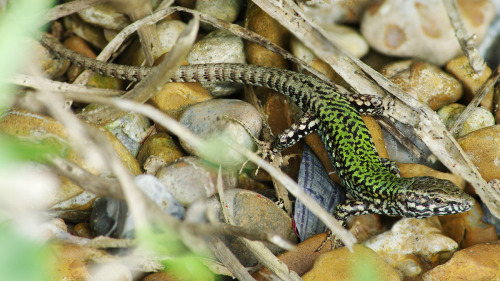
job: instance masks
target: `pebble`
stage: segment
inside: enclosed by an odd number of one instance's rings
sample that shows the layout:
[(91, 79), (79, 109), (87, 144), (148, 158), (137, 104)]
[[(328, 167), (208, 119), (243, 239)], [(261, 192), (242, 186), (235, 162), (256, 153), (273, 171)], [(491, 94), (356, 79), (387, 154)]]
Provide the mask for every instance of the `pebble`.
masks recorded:
[[(235, 225), (265, 233), (275, 233), (293, 242), (297, 240), (292, 225), (292, 221), (288, 215), (273, 202), (267, 198), (257, 193), (239, 189), (233, 188), (224, 190), (225, 206), (234, 220)], [(257, 259), (253, 255), (249, 253), (247, 248), (234, 236), (226, 236), (220, 235), (220, 237), (237, 257), (244, 266), (253, 266), (257, 263)], [(211, 197), (207, 202), (209, 210), (206, 212), (210, 212), (210, 209), (216, 211), (215, 217), (223, 221), (220, 212), (220, 207), (221, 203), (217, 197)], [(268, 242), (263, 242), (275, 255), (283, 251), (281, 248)]]
[[(493, 126), (495, 123), (494, 117), (492, 113), (486, 109), (482, 107), (475, 107), (470, 116), (466, 119), (458, 133), (458, 137), (464, 136), (469, 133), (486, 127)], [(465, 107), (464, 105), (454, 103), (449, 105), (442, 108), (437, 112), (440, 117), (447, 128), (450, 129), (452, 124), (461, 114), (464, 111)]]
[[(186, 27), (185, 23), (179, 20), (170, 20), (166, 19), (161, 21), (156, 24), (156, 31), (161, 47), (160, 54), (164, 54), (170, 51), (175, 44), (182, 30)], [(128, 65), (133, 65), (140, 66), (145, 62), (146, 58), (139, 39), (135, 39), (132, 43), (127, 49), (124, 54), (120, 58), (120, 63)]]
[[(185, 126), (204, 140), (214, 140), (223, 138), (224, 141), (230, 141), (236, 144), (251, 150), (255, 150), (255, 145), (253, 140), (247, 131), (240, 124), (233, 120), (228, 120), (227, 117), (238, 120), (247, 126), (254, 136), (259, 136), (262, 126), (262, 121), (260, 115), (256, 109), (248, 103), (239, 100), (221, 99), (215, 99), (196, 104), (190, 107), (180, 115), (179, 122)], [(200, 152), (206, 157), (209, 162), (219, 164), (225, 167), (238, 167), (246, 161), (246, 158), (232, 149), (228, 149), (228, 146), (216, 141), (218, 143), (212, 143), (210, 151)], [(198, 155), (199, 152), (195, 151), (193, 147), (181, 139), (181, 144), (184, 149), (191, 154)]]
[(488, 182), (494, 179), (499, 179), (500, 175), (500, 125), (494, 125), (470, 133), (457, 139), (459, 144), (467, 155), (478, 169), (479, 172), (485, 181)]
[[(500, 218), (498, 218), (494, 215), (491, 212), (488, 208), (484, 203), (481, 203), (481, 207), (483, 212), (484, 212), (484, 216), (482, 218), (483, 221), (488, 224), (492, 224), (495, 228), (497, 234), (500, 234)], [(490, 181), (489, 184), (493, 186), (495, 181), (496, 185), (496, 189), (500, 187), (500, 179), (495, 179), (497, 180)]]
[(441, 234), (439, 220), (435, 217), (425, 219), (420, 219), (404, 218), (395, 223), (390, 230), (373, 237), (363, 244), (372, 249), (390, 265), (397, 269), (402, 276), (409, 277), (415, 277), (425, 271), (426, 266), (447, 258), (458, 248), (458, 244), (452, 239)]
[(443, 216), (439, 216), (443, 231), (443, 233), (453, 239), (459, 244), (461, 248), (466, 248), (476, 244), (495, 241), (499, 239), (494, 226), (488, 223), (482, 222), (483, 212), (480, 205), (477, 201), (471, 210), (463, 213)]
[(401, 176), (406, 178), (422, 176), (429, 176), (441, 179), (450, 180), (461, 189), (464, 190), (466, 186), (466, 182), (461, 176), (449, 173), (444, 173), (423, 165), (411, 163), (399, 163), (398, 166), (400, 170)]
[(102, 49), (106, 46), (108, 42), (105, 38), (102, 29), (96, 26), (86, 23), (77, 15), (71, 15), (63, 18), (63, 24), (67, 32), (70, 32), (75, 34), (82, 38), (89, 43), (95, 47)]
[[(217, 180), (217, 171), (199, 159), (191, 156), (181, 158), (170, 164), (162, 167), (157, 171), (156, 176), (165, 186), (170, 193), (184, 206), (188, 206), (195, 201), (199, 199), (204, 199), (209, 197), (217, 192), (216, 186)], [(236, 179), (230, 175), (223, 175), (224, 182), (223, 184), (224, 188), (234, 187), (236, 183)]]
[[(285, 48), (289, 45), (290, 37), (290, 32), (277, 21), (255, 4), (252, 2), (248, 2), (245, 18), (245, 27), (250, 30), (264, 37), (268, 40), (280, 47)], [(249, 64), (259, 65), (287, 69), (289, 66), (289, 62), (280, 55), (268, 50), (260, 45), (250, 42), (245, 42), (245, 53)], [(270, 91), (272, 90), (265, 89), (265, 91)]]
[[(316, 251), (322, 244), (326, 237), (326, 233), (322, 233), (311, 237), (304, 241), (296, 245), (296, 248), (292, 251), (288, 251), (284, 253), (279, 255), (278, 257), (290, 270), (295, 271), (298, 275), (302, 275), (309, 271), (313, 266), (315, 260), (319, 256), (330, 251), (330, 247), (323, 247), (320, 251)], [(258, 281), (268, 281), (268, 277), (271, 272), (265, 267), (264, 267), (252, 276)]]
[(341, 22), (344, 23), (359, 23), (362, 15), (367, 6), (372, 5), (372, 0), (343, 1), (325, 1), (318, 0), (312, 1), (304, 2), (303, 9), (306, 14), (320, 24), (328, 24)]
[[(326, 34), (330, 40), (332, 40), (355, 57), (360, 58), (367, 54), (369, 50), (369, 46), (365, 39), (354, 29), (346, 26), (334, 24), (325, 25), (325, 24), (320, 26), (326, 31)], [(310, 63), (315, 56), (312, 51), (308, 48), (300, 41), (294, 37), (291, 39), (290, 46), (293, 54), (302, 59), (307, 63)]]
[[(152, 97), (148, 102), (149, 103), (172, 117), (178, 119), (180, 114), (187, 108), (192, 105), (209, 100), (214, 98), (197, 82), (189, 82), (185, 83), (167, 83), (156, 93)], [(159, 127), (158, 130), (164, 130), (164, 127)]]
[(453, 256), (449, 261), (442, 265), (440, 265), (422, 275), (422, 280), (427, 281), (450, 280), (468, 280), (472, 281), (487, 280), (500, 280), (500, 274), (499, 266), (500, 262), (500, 242), (496, 242), (490, 243), (479, 244), (457, 252)]
[[(127, 205), (124, 201), (112, 198), (100, 198), (94, 205), (90, 220), (90, 227), (96, 236), (100, 235), (118, 238), (133, 238), (135, 229), (133, 218), (129, 213)], [(163, 212), (172, 216), (178, 219), (182, 219), (185, 212), (183, 206), (178, 202), (167, 188), (161, 183), (159, 179), (152, 175), (139, 175), (134, 178), (135, 183), (147, 197), (153, 201)]]
[(301, 277), (305, 281), (311, 281), (332, 280), (332, 278), (339, 281), (346, 280), (401, 280), (397, 272), (372, 250), (363, 245), (355, 244), (353, 247), (353, 252), (351, 252), (345, 247), (323, 254), (317, 259), (312, 269)]
[(406, 60), (397, 62), (391, 63), (382, 68), (381, 73), (404, 91), (417, 98), (418, 100), (427, 105), (433, 110), (439, 109), (443, 106), (456, 101), (461, 98), (463, 91), (462, 86), (459, 81), (432, 64), (424, 62), (411, 60)]
[(184, 156), (183, 152), (176, 142), (174, 142), (173, 138), (166, 133), (160, 132), (149, 137), (145, 140), (140, 149), (137, 158), (139, 162), (146, 174), (150, 174), (154, 175), (160, 167), (173, 162), (178, 159)]
[[(240, 0), (197, 0), (195, 6), (195, 10), (200, 12), (217, 18), (231, 23), (235, 21), (244, 3)], [(210, 25), (205, 23), (201, 23), (200, 26), (205, 30), (212, 30), (215, 28)]]
[[(440, 0), (419, 1), (415, 0), (402, 1), (398, 0), (387, 0), (371, 6), (364, 14), (361, 23), (361, 32), (372, 48), (384, 54), (392, 56), (417, 58), (441, 66), (459, 54), (461, 51), (443, 4)], [(495, 9), (491, 1), (460, 1), (458, 3), (465, 26), (470, 32), (477, 35), (477, 44), (481, 42), (486, 32), (488, 27), (495, 15)]]
[(87, 8), (77, 12), (80, 17), (83, 21), (103, 28), (116, 30), (120, 30), (129, 25), (130, 21), (128, 17), (114, 9), (110, 4), (104, 3)]
[(132, 112), (127, 114), (119, 119), (113, 122), (106, 125), (105, 124), (105, 128), (115, 135), (129, 151), (135, 158), (138, 154), (141, 145), (144, 140), (151, 132), (151, 124), (148, 118), (144, 116), (137, 113)]
[(349, 219), (348, 220), (348, 228), (350, 228), (350, 232), (354, 235), (358, 242), (358, 243), (362, 243), (370, 238), (374, 235), (380, 233), (382, 230), (382, 226), (380, 216), (376, 214), (367, 214), (365, 215), (355, 216)]
[[(67, 143), (67, 130), (62, 124), (49, 117), (22, 110), (9, 110), (0, 121), (0, 131), (18, 137), (29, 138), (35, 141), (56, 144), (60, 149), (60, 153), (76, 164), (92, 172), (95, 172), (95, 168), (89, 166), (70, 149)], [(103, 133), (125, 165), (133, 174), (141, 174), (140, 167), (135, 159), (116, 137), (100, 126), (94, 126)], [(62, 183), (53, 199), (53, 204), (70, 200), (74, 197), (82, 193), (82, 189), (77, 186), (70, 181), (63, 178)], [(77, 210), (81, 210), (79, 206), (75, 206)]]
[[(156, 177), (152, 175), (140, 175), (133, 178), (136, 184), (148, 198), (152, 200), (164, 213), (170, 215), (175, 218), (180, 219), (184, 217), (185, 212), (184, 208), (165, 185)], [(127, 214), (123, 223), (123, 227), (119, 236), (121, 238), (134, 238), (135, 225), (132, 217), (127, 210)]]
[[(242, 39), (224, 30), (216, 30), (206, 35), (205, 37), (194, 44), (186, 59), (189, 64), (225, 63), (246, 63), (246, 60), (244, 52), (244, 44)], [(237, 83), (227, 82), (215, 82), (213, 83), (203, 83), (203, 85), (210, 93), (213, 97), (221, 97), (230, 95), (242, 89), (242, 85)]]
[[(78, 53), (90, 58), (95, 59), (97, 56), (86, 42), (81, 38), (77, 36), (70, 36), (64, 40), (63, 45), (68, 48)], [(72, 63), (67, 72), (68, 82), (72, 83), (84, 69), (82, 67)]]
[(62, 76), (69, 69), (70, 63), (68, 60), (62, 59), (52, 54), (49, 50), (44, 47), (37, 41), (33, 40), (28, 41), (31, 46), (37, 60), (37, 62), (40, 67), (42, 71), (47, 77), (52, 78), (57, 78)]
[[(50, 213), (54, 216), (60, 217), (70, 221), (83, 221), (88, 220), (91, 213), (93, 204), (97, 198), (95, 194), (85, 191), (83, 191), (77, 195), (73, 196), (66, 200), (53, 204), (50, 209)], [(78, 188), (75, 184), (66, 178), (62, 177), (61, 179), (62, 185), (60, 185), (64, 188), (69, 185)]]
[[(446, 71), (450, 73), (456, 77), (462, 84), (464, 88), (464, 101), (467, 105), (472, 99), (486, 80), (490, 77), (492, 71), (487, 65), (481, 75), (476, 74), (471, 68), (467, 59), (465, 56), (461, 56), (448, 62), (445, 67)], [(482, 106), (492, 112), (493, 96), (493, 88), (486, 95), (479, 104)]]
[(74, 226), (72, 233), (73, 235), (85, 238), (93, 238), (92, 233), (91, 235), (90, 224), (87, 222), (81, 222)]
[(204, 276), (200, 279), (193, 279), (192, 280), (193, 276), (186, 276), (182, 277), (177, 275), (173, 272), (172, 273), (168, 272), (162, 272), (156, 272), (148, 275), (142, 279), (140, 280), (145, 281), (179, 281), (188, 280), (205, 281), (209, 281), (220, 280), (215, 278), (213, 274), (208, 274)]

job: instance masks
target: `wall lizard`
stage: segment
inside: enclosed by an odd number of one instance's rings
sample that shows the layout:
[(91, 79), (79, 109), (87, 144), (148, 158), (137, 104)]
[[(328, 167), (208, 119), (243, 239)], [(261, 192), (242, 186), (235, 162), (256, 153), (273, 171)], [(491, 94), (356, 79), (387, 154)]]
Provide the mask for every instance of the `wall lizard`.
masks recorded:
[[(315, 130), (319, 131), (330, 158), (344, 186), (353, 197), (337, 207), (334, 216), (344, 223), (347, 216), (372, 213), (417, 218), (453, 214), (470, 210), (474, 203), (473, 198), (462, 191), (450, 181), (427, 176), (408, 178), (401, 178), (396, 166), (387, 159), (381, 159), (378, 155), (368, 130), (361, 118), (359, 111), (371, 114), (380, 114), (382, 102), (374, 97), (355, 95), (347, 97), (340, 94), (331, 86), (316, 78), (291, 71), (259, 66), (239, 64), (204, 64), (181, 66), (170, 82), (207, 82), (228, 81), (269, 88), (290, 97), (306, 114), (290, 130), (278, 137), (273, 149), (277, 151), (292, 144), (302, 137)], [(60, 56), (100, 74), (133, 81), (143, 78), (150, 72), (151, 68), (120, 65), (93, 60), (67, 49), (55, 40), (43, 35), (41, 43)]]

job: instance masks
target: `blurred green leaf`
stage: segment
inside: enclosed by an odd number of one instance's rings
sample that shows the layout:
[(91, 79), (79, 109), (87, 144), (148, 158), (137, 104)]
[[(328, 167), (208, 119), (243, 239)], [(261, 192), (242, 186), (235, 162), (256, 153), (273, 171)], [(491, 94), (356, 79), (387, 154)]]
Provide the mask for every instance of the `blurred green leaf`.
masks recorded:
[(19, 281), (24, 281), (28, 280), (33, 281), (43, 281), (54, 280), (51, 265), (51, 256), (47, 248), (39, 245), (5, 227), (0, 227), (0, 280)]

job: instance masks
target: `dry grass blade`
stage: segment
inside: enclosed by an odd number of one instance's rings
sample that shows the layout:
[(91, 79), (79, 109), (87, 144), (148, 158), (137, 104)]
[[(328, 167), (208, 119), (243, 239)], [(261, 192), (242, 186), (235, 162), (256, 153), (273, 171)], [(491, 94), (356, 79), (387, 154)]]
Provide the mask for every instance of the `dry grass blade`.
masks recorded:
[(49, 10), (45, 11), (44, 19), (46, 23), (47, 22), (53, 21), (57, 19), (77, 12), (102, 3), (108, 2), (108, 0), (77, 0), (73, 1), (59, 5)]
[(500, 77), (500, 70), (497, 66), (497, 68), (485, 82), (478, 91), (474, 97), (467, 106), (457, 119), (450, 125), (449, 130), (452, 135), (456, 136), (461, 128), (463, 124), (468, 118), (472, 112), (474, 108), (476, 108), (482, 100), (498, 81)]
[(28, 87), (36, 89), (44, 89), (48, 91), (55, 92), (71, 92), (76, 94), (87, 95), (108, 96), (106, 97), (122, 95), (126, 92), (122, 90), (109, 89), (90, 87), (79, 85), (64, 83), (40, 77), (33, 76), (21, 74), (18, 74), (9, 81), (13, 83), (21, 86)]
[[(189, 51), (196, 38), (199, 25), (199, 19), (196, 15), (190, 22), (180, 35), (177, 42), (159, 66), (155, 67), (147, 77), (141, 81), (130, 91), (120, 98), (129, 99), (142, 103), (148, 100), (160, 87), (164, 85), (175, 72), (182, 62)], [(125, 114), (114, 107), (108, 106), (101, 106), (91, 111), (83, 112), (80, 116), (90, 122), (98, 124), (106, 124), (118, 119)]]
[(462, 51), (467, 58), (471, 67), (477, 75), (481, 75), (486, 66), (485, 62), (478, 52), (474, 45), (474, 40), (477, 35), (468, 36), (467, 32), (468, 33), (462, 20), (456, 0), (442, 0), (445, 7), (452, 26), (455, 32), (455, 34)]
[(413, 126), (416, 134), (449, 170), (461, 176), (472, 184), (483, 201), (489, 208), (494, 215), (500, 218), (500, 197), (482, 178), (477, 169), (454, 139), (446, 129), (435, 112), (423, 105), (417, 100), (400, 89), (379, 73), (357, 59), (352, 57), (346, 52), (341, 50), (337, 45), (326, 38), (320, 28), (303, 16), (302, 10), (292, 2), (288, 0), (275, 1), (255, 0), (256, 4), (287, 28), (319, 57), (332, 66), (336, 72), (356, 90), (360, 93), (383, 95), (385, 90), (396, 98), (395, 105), (384, 112), (384, 116), (391, 117), (401, 122)]

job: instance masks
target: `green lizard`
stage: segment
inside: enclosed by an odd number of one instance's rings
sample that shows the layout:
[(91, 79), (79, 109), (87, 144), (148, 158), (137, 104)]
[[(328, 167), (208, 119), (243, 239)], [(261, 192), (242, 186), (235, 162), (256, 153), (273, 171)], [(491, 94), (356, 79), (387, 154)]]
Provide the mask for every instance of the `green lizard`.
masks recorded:
[[(278, 138), (272, 150), (277, 151), (297, 141), (302, 137), (315, 130), (319, 131), (330, 158), (344, 186), (353, 198), (337, 206), (335, 217), (345, 223), (346, 216), (372, 213), (417, 218), (453, 214), (470, 210), (474, 203), (473, 198), (462, 191), (451, 181), (428, 177), (401, 178), (393, 163), (378, 156), (369, 132), (360, 115), (359, 110), (372, 115), (380, 112), (382, 102), (375, 97), (357, 96), (346, 97), (340, 94), (331, 86), (313, 77), (286, 70), (242, 64), (208, 64), (181, 66), (171, 81), (176, 82), (205, 82), (228, 81), (269, 88), (290, 97), (307, 115)], [(125, 66), (96, 61), (70, 51), (51, 38), (43, 36), (41, 43), (59, 55), (86, 68), (104, 75), (108, 75), (123, 79), (134, 80), (140, 79), (150, 73), (150, 68)]]

